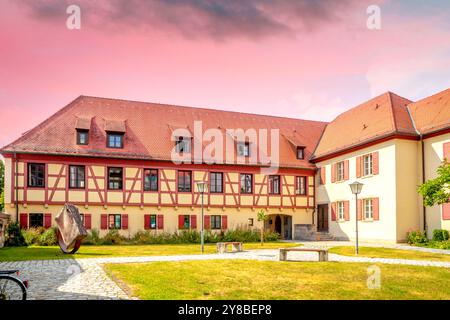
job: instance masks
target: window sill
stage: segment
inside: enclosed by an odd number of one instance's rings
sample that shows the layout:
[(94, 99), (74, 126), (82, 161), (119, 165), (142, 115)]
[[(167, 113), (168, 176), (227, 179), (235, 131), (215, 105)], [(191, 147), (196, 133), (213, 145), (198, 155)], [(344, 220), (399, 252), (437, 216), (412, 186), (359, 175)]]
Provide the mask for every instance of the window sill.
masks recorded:
[(374, 222), (374, 220), (372, 219), (363, 219), (362, 222)]
[(362, 179), (370, 178), (374, 176), (375, 175), (371, 174), (369, 175), (365, 175), (361, 176), (361, 180)]

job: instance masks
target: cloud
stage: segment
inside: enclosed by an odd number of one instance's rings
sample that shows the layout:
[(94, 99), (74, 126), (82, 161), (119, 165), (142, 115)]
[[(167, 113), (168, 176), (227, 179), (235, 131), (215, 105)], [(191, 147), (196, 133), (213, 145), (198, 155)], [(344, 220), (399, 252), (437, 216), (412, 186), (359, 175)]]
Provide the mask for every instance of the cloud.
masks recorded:
[[(83, 20), (99, 27), (110, 27), (123, 29), (125, 27), (149, 27), (181, 34), (189, 38), (204, 37), (215, 39), (223, 39), (235, 37), (260, 38), (279, 35), (292, 36), (300, 32), (311, 32), (326, 24), (335, 23), (341, 21), (345, 12), (355, 6), (356, 0), (344, 0), (340, 1), (328, 0), (317, 1), (303, 0), (244, 0), (156, 0), (150, 1), (132, 0), (89, 1), (85, 0), (80, 0), (75, 3), (81, 7)], [(73, 0), (26, 0), (21, 3), (30, 13), (36, 19), (48, 20), (65, 18), (65, 10), (69, 4), (74, 4)]]

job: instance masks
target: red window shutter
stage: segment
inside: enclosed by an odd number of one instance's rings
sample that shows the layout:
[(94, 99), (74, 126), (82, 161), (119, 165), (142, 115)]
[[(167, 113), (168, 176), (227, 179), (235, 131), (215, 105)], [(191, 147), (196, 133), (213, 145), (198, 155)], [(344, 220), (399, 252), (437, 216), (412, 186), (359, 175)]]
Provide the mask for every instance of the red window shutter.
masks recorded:
[(348, 180), (349, 178), (349, 160), (345, 160), (344, 163), (344, 180)]
[(360, 199), (358, 199), (357, 208), (357, 219), (360, 220), (362, 219), (362, 200)]
[(336, 217), (336, 203), (334, 202), (332, 203), (331, 204), (331, 219), (332, 221), (336, 221), (337, 220)]
[(221, 229), (225, 230), (226, 229), (228, 228), (227, 223), (227, 215), (222, 215), (221, 220)]
[(206, 229), (210, 229), (210, 215), (205, 215), (204, 218), (204, 228)]
[(326, 184), (326, 167), (321, 167), (320, 172), (320, 183), (322, 184)]
[(443, 144), (443, 157), (447, 159), (448, 162), (450, 162), (450, 142), (448, 142)]
[(362, 162), (362, 158), (363, 157), (360, 156), (356, 157), (356, 176), (357, 178), (361, 177)]
[(349, 201), (344, 201), (344, 217), (345, 221), (349, 221), (350, 220), (349, 211)]
[(375, 153), (372, 153), (373, 170), (373, 175), (375, 175), (379, 174), (379, 153), (377, 152), (373, 152)]
[(51, 221), (51, 217), (52, 217), (51, 213), (45, 213), (44, 216), (44, 228), (50, 228), (52, 224)]
[(184, 215), (179, 215), (178, 218), (178, 223), (179, 221), (178, 228), (180, 229), (184, 229)]
[(20, 216), (20, 227), (23, 229), (27, 229), (28, 227), (28, 214), (26, 213), (21, 213)]
[(331, 181), (333, 184), (336, 180), (336, 164), (332, 164), (331, 167)]
[(108, 218), (107, 220), (107, 214), (101, 214), (101, 228), (102, 230), (106, 230), (108, 226), (107, 222)]
[(197, 227), (197, 216), (195, 215), (191, 215), (190, 218), (190, 225), (191, 229), (196, 229)]
[(158, 215), (157, 218), (157, 228), (161, 230), (164, 229), (164, 216), (162, 215)]
[(442, 205), (442, 219), (445, 220), (450, 220), (450, 203), (447, 203)]
[(372, 199), (373, 211), (373, 220), (377, 221), (378, 219), (379, 221), (379, 198), (374, 198)]
[(150, 229), (150, 216), (149, 214), (145, 214), (144, 217), (144, 229), (146, 230)]
[(85, 229), (91, 229), (91, 214), (84, 214), (84, 223)]
[(128, 229), (128, 214), (122, 214), (121, 218), (122, 222), (121, 220), (122, 224), (122, 229)]

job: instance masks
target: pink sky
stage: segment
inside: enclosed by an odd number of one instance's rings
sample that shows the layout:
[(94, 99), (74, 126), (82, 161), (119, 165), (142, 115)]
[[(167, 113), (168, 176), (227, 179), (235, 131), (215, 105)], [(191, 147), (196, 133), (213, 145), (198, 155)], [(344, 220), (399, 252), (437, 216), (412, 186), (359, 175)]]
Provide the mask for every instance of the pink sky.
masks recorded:
[[(206, 1), (130, 1), (116, 0), (95, 2), (83, 0), (76, 1), (82, 11), (81, 30), (67, 30), (65, 8), (73, 2), (65, 0), (26, 0), (20, 1), (0, 0), (0, 146), (6, 145), (80, 95), (88, 95), (195, 106), (308, 119), (331, 120), (339, 113), (387, 90), (415, 100), (450, 87), (450, 7), (433, 0), (428, 7), (418, 1), (325, 1), (315, 2), (282, 0), (273, 5), (271, 1), (216, 1), (213, 5)], [(381, 30), (370, 30), (366, 28), (367, 8), (372, 3), (381, 7)]]

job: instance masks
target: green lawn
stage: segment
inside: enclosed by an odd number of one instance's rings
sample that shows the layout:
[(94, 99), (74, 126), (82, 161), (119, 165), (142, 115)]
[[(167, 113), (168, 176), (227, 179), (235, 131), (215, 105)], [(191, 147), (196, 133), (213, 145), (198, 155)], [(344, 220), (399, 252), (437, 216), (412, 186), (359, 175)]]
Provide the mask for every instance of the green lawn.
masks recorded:
[[(390, 258), (401, 259), (420, 260), (441, 261), (446, 262), (450, 262), (450, 255), (444, 254), (435, 253), (431, 253), (409, 250), (402, 250), (385, 248), (375, 247), (359, 247), (359, 256), (377, 258)], [(355, 256), (355, 247), (347, 246), (340, 246), (329, 249), (329, 252), (347, 256)]]
[(211, 260), (209, 261), (158, 262), (139, 264), (111, 264), (104, 266), (108, 274), (122, 285), (126, 285), (133, 295), (143, 299), (307, 299), (450, 299), (450, 271), (445, 268), (396, 265), (377, 265), (381, 270), (381, 289), (367, 289), (368, 264), (356, 263), (316, 262), (288, 262), (229, 260)]
[[(44, 260), (57, 259), (83, 258), (106, 257), (129, 256), (142, 256), (165, 255), (200, 254), (200, 244), (178, 244), (176, 245), (109, 245), (99, 246), (83, 245), (75, 255), (63, 254), (58, 246), (5, 247), (0, 249), (0, 261)], [(243, 243), (244, 250), (253, 249), (271, 249), (283, 247), (299, 246), (299, 244), (280, 242), (265, 243), (262, 247), (259, 243)], [(216, 244), (205, 244), (205, 253), (216, 253)]]

